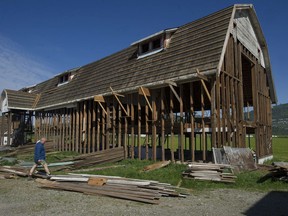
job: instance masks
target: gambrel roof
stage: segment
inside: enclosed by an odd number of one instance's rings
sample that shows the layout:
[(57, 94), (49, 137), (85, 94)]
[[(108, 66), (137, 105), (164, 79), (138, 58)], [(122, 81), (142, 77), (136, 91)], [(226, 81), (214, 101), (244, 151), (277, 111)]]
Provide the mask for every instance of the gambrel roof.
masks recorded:
[(168, 48), (152, 55), (147, 56), (143, 58), (137, 58), (138, 47), (135, 43), (123, 50), (102, 59), (73, 70), (74, 75), (73, 79), (64, 85), (58, 85), (59, 81), (59, 75), (37, 85), (32, 89), (34, 94), (41, 94), (40, 100), (37, 104), (36, 109), (43, 109), (64, 106), (71, 103), (92, 98), (96, 95), (107, 95), (111, 94), (110, 85), (117, 92), (127, 93), (136, 91), (140, 86), (152, 88), (166, 84), (165, 80), (186, 82), (196, 77), (196, 69), (207, 75), (219, 73), (225, 52), (229, 35), (233, 33), (233, 22), (237, 11), (247, 11), (250, 21), (262, 50), (269, 83), (271, 100), (275, 103), (277, 100), (272, 77), (271, 69), (267, 47), (261, 28), (252, 5), (234, 5), (200, 19), (181, 26), (177, 28), (171, 37), (171, 41)]

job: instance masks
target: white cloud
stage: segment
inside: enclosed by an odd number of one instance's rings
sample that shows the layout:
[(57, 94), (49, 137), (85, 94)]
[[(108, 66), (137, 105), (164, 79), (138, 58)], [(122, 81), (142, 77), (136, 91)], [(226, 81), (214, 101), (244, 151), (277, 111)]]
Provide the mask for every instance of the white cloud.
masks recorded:
[(23, 87), (33, 85), (52, 77), (53, 77), (52, 69), (44, 63), (37, 59), (38, 57), (33, 56), (23, 50), (21, 46), (11, 40), (0, 35), (0, 92), (4, 89), (10, 89), (17, 90)]

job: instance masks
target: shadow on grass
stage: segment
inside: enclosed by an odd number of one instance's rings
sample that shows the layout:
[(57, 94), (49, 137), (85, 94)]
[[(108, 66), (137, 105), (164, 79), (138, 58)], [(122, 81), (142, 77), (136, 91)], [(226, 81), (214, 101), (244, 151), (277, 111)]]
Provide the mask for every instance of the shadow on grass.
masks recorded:
[(284, 216), (288, 215), (288, 192), (274, 191), (272, 191), (252, 206), (245, 212), (242, 214), (249, 216), (263, 215)]

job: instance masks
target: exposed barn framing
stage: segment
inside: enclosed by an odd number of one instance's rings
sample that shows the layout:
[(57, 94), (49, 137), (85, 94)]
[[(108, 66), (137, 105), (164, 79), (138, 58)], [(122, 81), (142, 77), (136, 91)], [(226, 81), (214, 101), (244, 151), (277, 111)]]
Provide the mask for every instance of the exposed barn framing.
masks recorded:
[[(211, 160), (212, 147), (230, 146), (235, 147), (247, 147), (246, 134), (255, 134), (257, 157), (261, 158), (272, 155), (271, 104), (277, 102), (267, 47), (264, 36), (252, 5), (235, 5), (180, 27), (162, 31), (131, 44), (128, 48), (98, 61), (63, 73), (32, 87), (24, 88), (18, 91), (4, 90), (1, 95), (2, 123), (7, 122), (8, 138), (13, 131), (22, 125), (24, 133), (28, 126), (33, 127), (36, 139), (44, 136), (53, 141), (57, 149), (63, 151), (76, 151), (82, 153), (88, 153), (113, 148), (123, 147), (125, 157), (145, 159), (178, 160)], [(6, 130), (1, 125), (1, 145)], [(17, 119), (12, 118), (17, 115), (21, 116)], [(253, 110), (253, 117), (248, 113)], [(20, 124), (15, 125), (16, 119)]]

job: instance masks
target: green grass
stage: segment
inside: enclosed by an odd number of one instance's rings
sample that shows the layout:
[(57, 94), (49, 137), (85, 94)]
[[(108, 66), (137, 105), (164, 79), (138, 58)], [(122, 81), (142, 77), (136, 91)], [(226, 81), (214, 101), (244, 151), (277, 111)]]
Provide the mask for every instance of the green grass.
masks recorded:
[[(113, 163), (94, 166), (97, 167), (102, 167), (114, 165), (122, 165), (116, 168), (111, 168), (103, 170), (84, 172), (90, 174), (94, 174), (116, 176), (141, 179), (154, 180), (165, 183), (169, 183), (175, 186), (185, 187), (194, 191), (200, 191), (221, 188), (230, 188), (254, 191), (269, 191), (273, 190), (288, 191), (288, 182), (273, 181), (270, 179), (261, 183), (258, 183), (259, 179), (268, 173), (267, 171), (262, 171), (260, 170), (240, 173), (237, 176), (236, 184), (196, 180), (190, 179), (183, 179), (182, 172), (187, 169), (186, 165), (176, 164), (171, 164), (166, 167), (156, 170), (147, 172), (143, 172), (144, 167), (154, 163), (153, 161), (145, 160), (140, 161), (136, 159), (128, 159), (117, 163)], [(274, 161), (284, 161), (288, 162), (288, 138), (273, 138), (273, 149), (274, 157), (273, 161), (269, 161), (266, 163), (270, 164)], [(47, 161), (50, 163), (58, 161), (65, 158), (70, 158), (78, 155), (78, 153), (72, 152), (52, 152), (47, 154)], [(27, 161), (33, 161), (33, 153), (28, 155), (17, 156), (17, 158)], [(251, 144), (255, 143), (252, 137), (250, 141)], [(63, 171), (58, 173), (63, 175)]]
[(284, 161), (288, 162), (288, 138), (286, 137), (276, 137), (278, 138), (273, 138), (273, 149), (274, 161)]
[[(133, 178), (155, 180), (165, 183), (169, 183), (175, 186), (177, 185), (183, 187), (190, 189), (193, 189), (193, 191), (200, 191), (212, 189), (223, 188), (230, 188), (253, 191), (269, 191), (273, 190), (288, 191), (288, 182), (273, 181), (271, 178), (261, 183), (258, 183), (259, 180), (269, 172), (267, 171), (259, 170), (255, 171), (243, 172), (237, 175), (236, 183), (226, 183), (206, 181), (202, 181), (190, 179), (183, 179), (181, 173), (186, 169), (186, 165), (175, 164), (171, 164), (166, 167), (157, 170), (146, 172), (142, 172), (144, 167), (153, 163), (153, 161), (141, 160), (143, 161), (135, 160), (125, 160), (115, 164), (122, 165), (126, 165), (123, 167), (119, 167), (96, 171), (91, 171), (87, 173), (94, 174), (105, 175), (120, 176), (129, 178)], [(273, 143), (274, 161), (288, 161), (288, 138), (273, 138)], [(255, 143), (252, 137), (249, 143)], [(105, 164), (106, 167), (112, 164)], [(273, 163), (270, 160), (269, 164)], [(104, 165), (97, 166), (103, 167)]]

